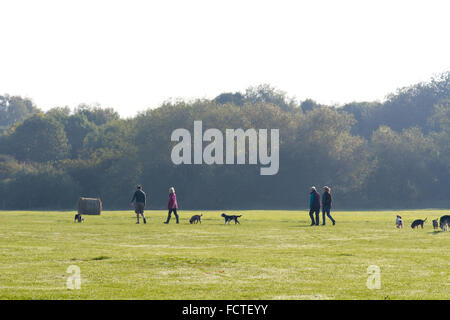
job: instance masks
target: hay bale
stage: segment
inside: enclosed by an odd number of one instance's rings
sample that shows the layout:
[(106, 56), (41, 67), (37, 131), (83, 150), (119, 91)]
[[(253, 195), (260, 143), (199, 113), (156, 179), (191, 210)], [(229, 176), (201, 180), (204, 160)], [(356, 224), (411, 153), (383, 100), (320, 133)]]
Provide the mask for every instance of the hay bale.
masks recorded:
[(97, 198), (88, 198), (80, 197), (78, 203), (78, 213), (80, 214), (93, 215), (100, 215), (102, 210), (102, 203), (101, 199)]

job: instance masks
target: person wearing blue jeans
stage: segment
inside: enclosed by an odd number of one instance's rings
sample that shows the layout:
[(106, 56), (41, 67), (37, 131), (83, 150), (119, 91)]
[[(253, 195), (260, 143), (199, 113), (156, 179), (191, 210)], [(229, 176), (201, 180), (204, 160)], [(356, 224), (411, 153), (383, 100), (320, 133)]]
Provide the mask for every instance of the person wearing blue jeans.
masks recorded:
[(325, 215), (325, 213), (332, 222), (334, 226), (335, 225), (335, 221), (331, 215), (330, 213), (332, 200), (331, 194), (331, 190), (328, 186), (324, 186), (323, 188), (324, 192), (322, 196), (322, 203), (323, 225), (325, 225), (326, 218)]
[[(320, 202), (320, 196), (315, 187), (311, 187), (310, 198), (310, 210), (309, 214), (312, 222), (311, 226), (315, 225), (319, 225)], [(315, 220), (314, 218), (314, 213), (316, 218)]]

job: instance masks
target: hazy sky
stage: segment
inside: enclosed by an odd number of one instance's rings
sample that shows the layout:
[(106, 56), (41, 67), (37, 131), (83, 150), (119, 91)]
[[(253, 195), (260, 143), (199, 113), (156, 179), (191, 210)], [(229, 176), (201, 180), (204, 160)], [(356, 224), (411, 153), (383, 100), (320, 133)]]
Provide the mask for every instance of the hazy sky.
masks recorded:
[(67, 105), (73, 107), (81, 103), (98, 103), (116, 108), (123, 116), (130, 116), (149, 107), (158, 107), (164, 100), (178, 98), (212, 98), (223, 92), (243, 91), (249, 86), (268, 83), (301, 100), (312, 98), (322, 103), (342, 103), (358, 100), (381, 100), (396, 88), (427, 80), (438, 73), (450, 70), (450, 1), (343, 0), (321, 1), (250, 1), (246, 0), (164, 1), (41, 1), (0, 0), (0, 94), (6, 93), (30, 97), (41, 109)]

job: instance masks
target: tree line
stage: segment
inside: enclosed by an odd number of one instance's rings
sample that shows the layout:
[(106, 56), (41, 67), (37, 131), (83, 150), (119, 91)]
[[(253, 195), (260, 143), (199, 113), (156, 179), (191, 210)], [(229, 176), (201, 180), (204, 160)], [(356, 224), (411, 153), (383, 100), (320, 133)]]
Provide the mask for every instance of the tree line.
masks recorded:
[[(124, 120), (114, 109), (97, 106), (81, 105), (74, 109), (60, 107), (44, 112), (34, 105), (30, 99), (5, 95), (0, 97), (0, 209), (74, 209), (79, 196), (100, 197), (106, 209), (126, 209), (136, 185), (142, 184), (149, 197), (150, 208), (160, 209), (166, 206), (169, 186), (176, 187), (181, 209), (299, 209), (307, 207), (309, 186), (331, 186), (336, 209), (380, 208), (447, 207), (450, 203), (450, 71), (425, 82), (402, 88), (387, 96), (385, 102), (356, 102), (337, 107), (319, 104), (310, 99), (298, 102), (288, 96), (282, 91), (267, 85), (251, 87), (243, 92), (223, 93), (214, 98), (162, 103), (160, 107), (147, 110)], [(175, 143), (170, 138), (174, 129), (185, 128), (192, 131), (195, 120), (202, 120), (203, 128), (217, 128), (223, 132), (230, 128), (279, 129), (279, 172), (272, 176), (260, 176), (258, 165), (174, 165), (171, 160), (171, 151)]]

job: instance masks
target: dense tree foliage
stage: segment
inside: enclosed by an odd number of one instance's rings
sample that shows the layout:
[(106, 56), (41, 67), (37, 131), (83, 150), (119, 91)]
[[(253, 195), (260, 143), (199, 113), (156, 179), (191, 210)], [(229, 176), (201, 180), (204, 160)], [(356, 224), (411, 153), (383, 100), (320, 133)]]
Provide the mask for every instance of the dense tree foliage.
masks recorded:
[[(354, 102), (341, 107), (321, 105), (310, 99), (298, 103), (283, 92), (267, 85), (252, 87), (243, 92), (223, 93), (210, 100), (168, 102), (157, 108), (147, 110), (130, 119), (121, 119), (113, 109), (82, 105), (72, 110), (68, 108), (54, 108), (42, 114), (29, 100), (18, 97), (0, 97), (0, 125), (7, 129), (0, 137), (0, 208), (9, 209), (42, 208), (74, 208), (78, 196), (101, 197), (107, 209), (127, 208), (136, 184), (141, 183), (148, 194), (151, 208), (165, 208), (169, 186), (175, 186), (181, 208), (207, 209), (220, 208), (305, 208), (308, 204), (307, 192), (311, 185), (332, 187), (336, 208), (443, 207), (450, 205), (450, 74), (445, 73), (430, 81), (403, 88), (388, 96), (384, 102)], [(171, 159), (171, 151), (176, 142), (171, 141), (171, 134), (175, 129), (184, 128), (192, 133), (195, 120), (202, 120), (203, 129), (216, 128), (225, 134), (225, 129), (279, 129), (279, 170), (276, 175), (260, 176), (260, 165), (174, 165)], [(204, 147), (210, 142), (202, 142)]]
[(10, 127), (15, 123), (22, 120), (31, 115), (35, 113), (40, 112), (30, 99), (25, 99), (21, 97), (5, 95), (3, 96), (0, 95), (0, 133), (4, 130)]
[(36, 114), (13, 126), (9, 133), (5, 135), (3, 139), (5, 147), (10, 155), (21, 161), (42, 162), (54, 161), (63, 159), (68, 156), (70, 149), (64, 129), (63, 125), (51, 117), (46, 116), (42, 114)]

